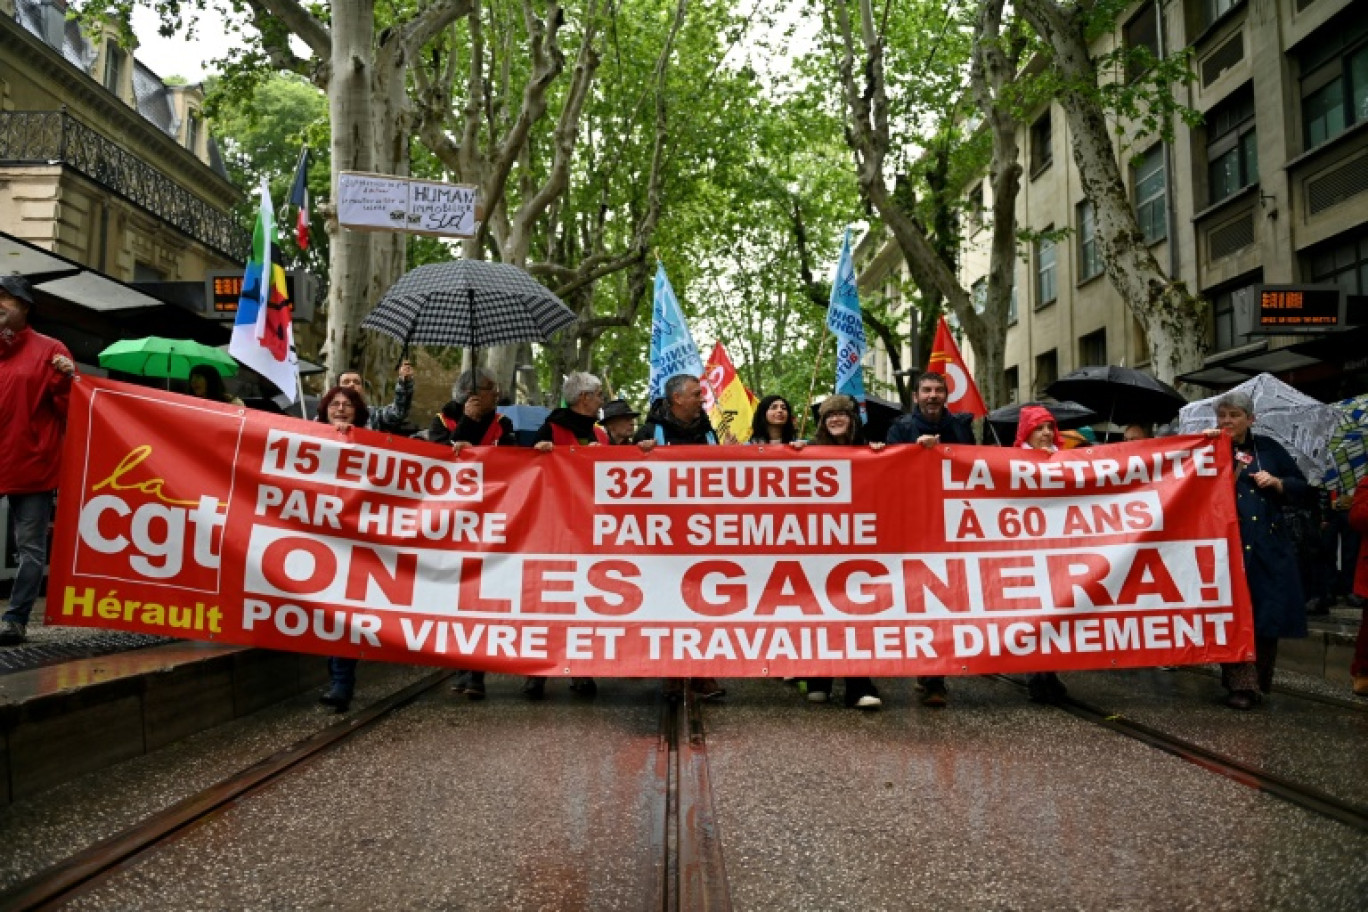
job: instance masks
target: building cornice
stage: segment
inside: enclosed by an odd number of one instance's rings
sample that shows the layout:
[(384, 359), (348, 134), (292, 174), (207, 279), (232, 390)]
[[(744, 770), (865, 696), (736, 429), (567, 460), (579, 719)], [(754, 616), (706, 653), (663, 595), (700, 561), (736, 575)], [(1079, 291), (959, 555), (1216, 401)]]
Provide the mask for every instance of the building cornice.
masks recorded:
[(12, 61), (30, 64), (42, 76), (51, 78), (100, 117), (100, 122), (91, 124), (91, 128), (118, 136), (121, 144), (141, 145), (169, 157), (182, 172), (195, 175), (194, 184), (185, 189), (195, 192), (213, 205), (224, 205), (224, 211), (229, 211), (233, 203), (242, 198), (242, 191), (175, 140), (150, 123), (136, 110), (112, 94), (103, 86), (68, 61), (57, 51), (23, 28), (17, 21), (0, 17), (0, 39)]

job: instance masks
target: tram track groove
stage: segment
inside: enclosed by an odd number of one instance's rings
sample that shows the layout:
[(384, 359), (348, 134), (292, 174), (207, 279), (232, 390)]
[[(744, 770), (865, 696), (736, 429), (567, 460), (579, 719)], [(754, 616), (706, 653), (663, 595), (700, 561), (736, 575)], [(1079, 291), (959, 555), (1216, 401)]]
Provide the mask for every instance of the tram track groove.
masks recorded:
[[(1201, 768), (1348, 826), (1361, 832), (1368, 832), (1368, 808), (1344, 800), (1316, 788), (1298, 783), (1187, 740), (1126, 718), (1123, 714), (1110, 712), (1069, 695), (1052, 705), (1076, 717), (1169, 754)], [(999, 679), (1025, 691), (1027, 684), (1004, 675), (993, 675)]]
[(648, 908), (658, 908), (666, 912), (731, 912), (732, 907), (707, 757), (702, 704), (691, 692), (682, 699), (663, 699), (656, 762), (656, 790), (652, 803), (652, 857), (653, 895)]
[(186, 798), (36, 874), (0, 894), (0, 911), (54, 908), (98, 885), (101, 881), (166, 842), (210, 820), (242, 798), (267, 787), (292, 772), (448, 680), (455, 671), (442, 671), (428, 676), (358, 711), (352, 716), (263, 759), (237, 773)]
[[(1342, 697), (1316, 693), (1287, 686), (1275, 682), (1272, 688), (1273, 692), (1303, 700), (1336, 707), (1358, 713), (1368, 713), (1368, 702), (1360, 698), (1350, 699)], [(1200, 667), (1184, 666), (1174, 670), (1181, 673), (1213, 679), (1219, 679), (1219, 673)]]

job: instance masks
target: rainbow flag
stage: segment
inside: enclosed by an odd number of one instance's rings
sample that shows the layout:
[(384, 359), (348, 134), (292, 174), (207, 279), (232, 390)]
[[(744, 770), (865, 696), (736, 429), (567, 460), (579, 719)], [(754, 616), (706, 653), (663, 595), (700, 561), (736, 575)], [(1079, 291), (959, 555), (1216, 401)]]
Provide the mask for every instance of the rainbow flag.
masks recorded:
[(292, 330), (292, 304), (287, 291), (286, 278), (275, 226), (274, 211), (268, 185), (264, 177), (261, 184), (261, 202), (254, 232), (252, 250), (245, 274), (229, 348), (231, 355), (278, 387), (292, 404), (297, 400), (299, 389), (296, 354)]

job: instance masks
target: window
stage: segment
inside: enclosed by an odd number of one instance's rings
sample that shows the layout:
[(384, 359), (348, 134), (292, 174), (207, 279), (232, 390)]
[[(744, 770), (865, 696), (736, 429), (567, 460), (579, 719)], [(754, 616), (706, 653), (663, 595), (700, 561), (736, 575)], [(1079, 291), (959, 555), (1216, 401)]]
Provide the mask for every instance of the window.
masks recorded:
[(187, 120), (186, 139), (186, 146), (192, 153), (197, 152), (199, 139), (200, 127), (200, 118), (197, 112), (189, 112)]
[(1356, 124), (1368, 120), (1368, 16), (1362, 16), (1329, 30), (1330, 34), (1318, 34), (1309, 43), (1309, 50), (1300, 57), (1303, 130), (1306, 149), (1314, 148)]
[(1054, 382), (1058, 377), (1058, 362), (1056, 350), (1051, 350), (1035, 357), (1036, 377), (1034, 395), (1038, 397), (1044, 394), (1045, 387)]
[(1242, 0), (1204, 0), (1204, 9), (1206, 16), (1206, 24), (1210, 24), (1215, 22), (1238, 5)]
[(106, 51), (103, 83), (106, 89), (116, 94), (120, 93), (122, 74), (126, 58), (126, 53), (112, 41), (106, 43)]
[(983, 200), (983, 182), (979, 181), (970, 188), (965, 201), (966, 224), (975, 231), (982, 227), (984, 207)]
[(1340, 286), (1349, 295), (1368, 295), (1368, 231), (1344, 238), (1336, 239), (1315, 249), (1307, 259), (1307, 272), (1312, 284), (1334, 284)]
[(1014, 274), (1013, 283), (1010, 293), (1007, 320), (1007, 326), (1015, 325), (1018, 321), (1018, 293)]
[(1224, 351), (1247, 344), (1251, 332), (1255, 329), (1257, 301), (1255, 296), (1256, 286), (1251, 283), (1210, 294), (1214, 319), (1215, 337), (1215, 351)]
[[(1037, 277), (1037, 294), (1036, 307), (1042, 307), (1057, 300), (1056, 276), (1056, 250), (1054, 241), (1049, 238), (1038, 238), (1035, 243), (1035, 254)], [(1046, 231), (1051, 231), (1053, 226), (1048, 226)]]
[(1207, 151), (1210, 203), (1214, 204), (1258, 181), (1257, 144), (1252, 90), (1243, 90), (1207, 115)]
[(1105, 328), (1080, 337), (1078, 341), (1079, 366), (1108, 364), (1106, 332)]
[(1015, 365), (1004, 369), (1004, 379), (1003, 386), (1006, 399), (1006, 404), (1013, 404), (1019, 401), (1019, 370)]
[(1154, 62), (1160, 58), (1158, 23), (1155, 5), (1151, 3), (1144, 3), (1136, 14), (1123, 26), (1123, 39), (1127, 50), (1126, 67), (1127, 82), (1134, 82), (1148, 71)]
[(1095, 210), (1092, 202), (1086, 200), (1078, 205), (1079, 282), (1093, 278), (1102, 273), (1103, 267), (1098, 241)]
[(971, 288), (971, 298), (975, 313), (982, 314), (986, 311), (987, 286), (987, 282), (986, 278), (981, 278), (974, 282)]
[(1052, 142), (1051, 119), (1050, 110), (1046, 111), (1031, 127), (1030, 133), (1031, 173), (1033, 177), (1051, 166), (1052, 160)]
[(1153, 243), (1167, 236), (1166, 214), (1166, 176), (1163, 145), (1156, 145), (1144, 154), (1133, 170), (1134, 195), (1137, 219), (1146, 243)]

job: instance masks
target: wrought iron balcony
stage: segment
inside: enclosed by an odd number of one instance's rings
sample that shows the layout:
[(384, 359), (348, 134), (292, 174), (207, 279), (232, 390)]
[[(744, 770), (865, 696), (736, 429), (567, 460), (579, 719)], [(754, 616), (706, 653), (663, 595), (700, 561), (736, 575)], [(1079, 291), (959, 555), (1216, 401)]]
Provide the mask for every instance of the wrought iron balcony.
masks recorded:
[(228, 258), (244, 261), (250, 249), (250, 237), (231, 213), (222, 212), (192, 194), (156, 168), (71, 116), (65, 111), (0, 111), (0, 165), (25, 164), (64, 164)]

